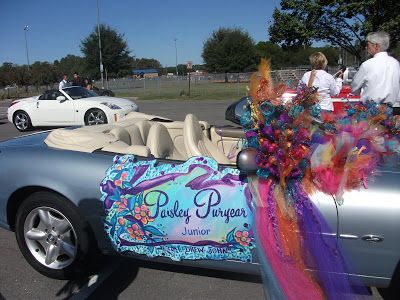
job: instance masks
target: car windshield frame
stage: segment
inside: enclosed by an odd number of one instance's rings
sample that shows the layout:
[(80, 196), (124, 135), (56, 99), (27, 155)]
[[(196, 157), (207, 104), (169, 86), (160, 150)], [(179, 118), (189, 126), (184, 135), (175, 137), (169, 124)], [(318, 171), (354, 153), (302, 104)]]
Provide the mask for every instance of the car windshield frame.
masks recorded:
[(94, 92), (85, 88), (78, 86), (73, 86), (71, 87), (67, 87), (61, 90), (63, 93), (67, 94), (70, 98), (74, 100), (86, 98), (97, 97), (99, 95)]

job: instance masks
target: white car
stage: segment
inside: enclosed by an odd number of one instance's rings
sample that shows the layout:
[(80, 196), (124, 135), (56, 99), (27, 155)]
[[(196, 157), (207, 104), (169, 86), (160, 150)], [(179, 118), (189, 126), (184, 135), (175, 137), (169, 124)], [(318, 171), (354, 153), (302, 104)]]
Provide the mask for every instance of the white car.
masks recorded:
[(94, 92), (78, 86), (74, 86), (58, 90), (49, 90), (41, 95), (12, 101), (7, 113), (9, 122), (12, 122), (19, 131), (27, 131), (39, 126), (60, 126), (83, 125), (90, 125), (110, 123), (114, 123), (132, 111), (138, 111), (138, 106), (131, 100), (120, 98), (100, 96)]

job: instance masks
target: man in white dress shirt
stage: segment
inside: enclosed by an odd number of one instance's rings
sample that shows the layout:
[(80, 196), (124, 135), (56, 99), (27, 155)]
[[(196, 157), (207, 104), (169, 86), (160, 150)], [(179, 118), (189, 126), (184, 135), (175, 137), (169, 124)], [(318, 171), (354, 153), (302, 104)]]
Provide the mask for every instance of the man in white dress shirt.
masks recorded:
[(60, 81), (59, 86), (59, 90), (69, 86), (68, 77), (65, 73), (63, 76), (63, 79)]
[(361, 94), (361, 101), (373, 100), (378, 103), (385, 103), (396, 107), (400, 106), (400, 66), (399, 61), (389, 55), (386, 51), (389, 47), (390, 39), (389, 35), (385, 32), (372, 32), (367, 35), (367, 44), (366, 46), (367, 52), (373, 57), (362, 63), (351, 84), (352, 90), (354, 94)]

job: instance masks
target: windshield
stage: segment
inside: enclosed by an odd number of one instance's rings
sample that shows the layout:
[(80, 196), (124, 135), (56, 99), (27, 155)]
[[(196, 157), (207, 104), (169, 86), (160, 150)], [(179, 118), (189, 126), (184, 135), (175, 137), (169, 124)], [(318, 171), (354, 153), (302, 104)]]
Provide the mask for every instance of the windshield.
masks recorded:
[(72, 99), (77, 99), (94, 97), (98, 96), (96, 93), (83, 87), (76, 86), (74, 87), (68, 87), (63, 89), (63, 91), (69, 95)]

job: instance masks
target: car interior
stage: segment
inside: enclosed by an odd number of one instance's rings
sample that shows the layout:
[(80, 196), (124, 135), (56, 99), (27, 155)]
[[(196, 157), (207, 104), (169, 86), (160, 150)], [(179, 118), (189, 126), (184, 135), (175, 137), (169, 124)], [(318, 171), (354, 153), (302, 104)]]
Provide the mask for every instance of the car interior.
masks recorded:
[(39, 96), (38, 100), (57, 100), (55, 99), (59, 96), (64, 96), (57, 90), (48, 90), (43, 94), (40, 96)]
[(116, 123), (91, 126), (85, 126), (77, 128), (66, 128), (53, 130), (44, 141), (50, 147), (85, 152), (103, 151), (122, 154), (131, 154), (146, 157), (184, 161), (193, 156), (206, 156), (214, 158), (219, 164), (235, 165), (237, 153), (243, 148), (245, 137), (243, 131), (240, 127), (225, 126), (221, 127), (211, 126), (207, 121), (199, 121), (195, 115), (189, 113), (183, 122), (137, 112), (131, 112)]

